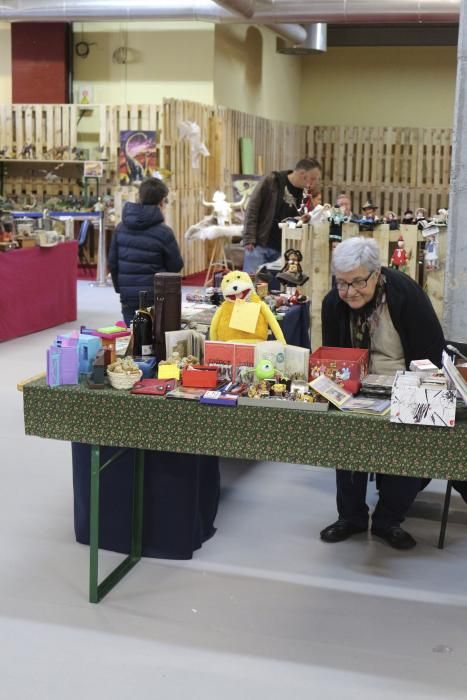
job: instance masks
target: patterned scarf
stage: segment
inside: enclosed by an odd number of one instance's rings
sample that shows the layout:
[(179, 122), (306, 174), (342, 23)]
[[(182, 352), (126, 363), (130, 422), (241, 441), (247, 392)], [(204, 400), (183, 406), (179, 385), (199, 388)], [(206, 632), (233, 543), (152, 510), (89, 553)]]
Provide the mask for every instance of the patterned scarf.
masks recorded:
[(350, 315), (351, 335), (353, 347), (371, 350), (371, 337), (373, 329), (377, 326), (382, 310), (383, 306), (386, 302), (386, 279), (383, 274), (380, 274), (373, 299), (360, 309), (350, 310)]

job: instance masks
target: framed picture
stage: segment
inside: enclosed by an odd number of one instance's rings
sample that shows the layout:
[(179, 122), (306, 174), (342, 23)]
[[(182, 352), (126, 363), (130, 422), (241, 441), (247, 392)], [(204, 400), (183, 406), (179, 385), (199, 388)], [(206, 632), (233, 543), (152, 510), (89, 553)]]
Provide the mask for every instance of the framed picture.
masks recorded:
[(156, 163), (156, 131), (129, 131), (125, 130), (120, 132), (119, 167), (119, 179), (121, 185), (127, 185), (140, 182), (145, 178), (151, 176), (153, 172), (157, 170)]
[(93, 103), (93, 86), (90, 84), (77, 84), (75, 87), (75, 103), (84, 105)]
[(231, 178), (233, 194), (233, 202), (239, 202), (246, 193), (246, 200), (243, 206), (244, 210), (246, 208), (249, 198), (257, 184), (264, 176), (256, 175), (232, 174)]
[(103, 163), (100, 161), (91, 161), (89, 160), (84, 162), (84, 169), (83, 176), (90, 178), (101, 178), (104, 172)]

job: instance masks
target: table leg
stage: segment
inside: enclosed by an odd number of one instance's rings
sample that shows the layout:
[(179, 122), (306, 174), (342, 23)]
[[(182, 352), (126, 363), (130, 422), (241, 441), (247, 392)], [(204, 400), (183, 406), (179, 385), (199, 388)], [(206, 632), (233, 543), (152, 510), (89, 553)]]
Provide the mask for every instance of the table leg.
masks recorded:
[(97, 603), (130, 571), (141, 558), (142, 544), (143, 509), (144, 475), (144, 450), (135, 450), (135, 459), (133, 473), (133, 494), (130, 554), (99, 584), (98, 579), (99, 512), (99, 499), (100, 473), (127, 450), (123, 449), (118, 451), (114, 456), (102, 465), (100, 463), (100, 445), (91, 445), (91, 483), (90, 506), (90, 565), (89, 598), (90, 602)]

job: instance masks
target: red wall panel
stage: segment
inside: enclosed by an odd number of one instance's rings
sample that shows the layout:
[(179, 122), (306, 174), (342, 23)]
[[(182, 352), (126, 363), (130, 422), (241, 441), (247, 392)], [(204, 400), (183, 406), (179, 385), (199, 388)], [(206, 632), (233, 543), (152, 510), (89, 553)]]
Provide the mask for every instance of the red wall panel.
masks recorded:
[(69, 103), (69, 40), (70, 32), (68, 23), (19, 22), (11, 24), (12, 38), (12, 98), (14, 103)]

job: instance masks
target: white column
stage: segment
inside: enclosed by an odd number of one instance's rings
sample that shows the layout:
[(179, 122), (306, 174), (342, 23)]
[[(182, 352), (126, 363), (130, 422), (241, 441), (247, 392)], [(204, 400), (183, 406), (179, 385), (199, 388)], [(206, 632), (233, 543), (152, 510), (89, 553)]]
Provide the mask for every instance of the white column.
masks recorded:
[(449, 207), (449, 214), (444, 301), (444, 310), (443, 323), (446, 339), (467, 343), (467, 0), (461, 0), (459, 30), (456, 93), (453, 132), (453, 145)]

